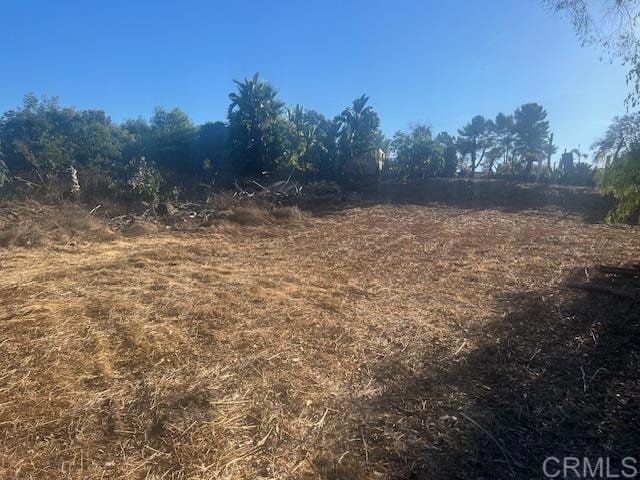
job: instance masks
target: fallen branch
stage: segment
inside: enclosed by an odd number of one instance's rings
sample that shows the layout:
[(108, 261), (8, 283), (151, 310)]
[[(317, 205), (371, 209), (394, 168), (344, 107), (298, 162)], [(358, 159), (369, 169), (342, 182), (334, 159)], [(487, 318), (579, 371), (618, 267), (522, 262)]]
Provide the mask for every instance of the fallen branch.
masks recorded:
[(15, 176), (14, 175), (13, 179), (24, 183), (29, 187), (32, 188), (38, 188), (39, 186), (38, 184), (34, 183), (19, 177)]
[(268, 189), (256, 181), (254, 180), (252, 180), (252, 183), (261, 188), (262, 190), (267, 191)]
[(583, 290), (595, 293), (605, 294), (633, 300), (637, 299), (637, 296), (631, 293), (618, 289), (604, 285), (587, 283), (580, 284), (576, 283), (566, 283), (567, 288)]

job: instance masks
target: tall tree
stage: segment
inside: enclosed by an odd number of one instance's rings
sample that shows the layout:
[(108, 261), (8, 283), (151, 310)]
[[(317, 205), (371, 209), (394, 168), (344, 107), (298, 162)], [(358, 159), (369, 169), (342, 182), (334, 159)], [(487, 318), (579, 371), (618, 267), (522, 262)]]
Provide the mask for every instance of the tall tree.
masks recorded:
[(151, 145), (149, 154), (150, 158), (159, 168), (171, 170), (175, 172), (192, 174), (200, 171), (201, 167), (194, 159), (192, 148), (197, 132), (191, 120), (187, 114), (178, 108), (167, 110), (161, 107), (156, 107), (150, 122)]
[(330, 178), (335, 179), (339, 173), (340, 161), (339, 145), (338, 145), (340, 129), (341, 127), (340, 123), (335, 118), (332, 120), (327, 119), (323, 127), (323, 134), (320, 140), (322, 143), (326, 152), (326, 156), (323, 157), (324, 162), (318, 164), (319, 173), (322, 178)]
[(292, 165), (297, 165), (314, 177), (329, 178), (333, 176), (335, 171), (337, 127), (323, 115), (313, 110), (308, 110), (297, 104), (294, 108), (288, 110), (288, 119), (290, 123), (290, 130), (288, 150), (290, 151)]
[(617, 159), (620, 154), (627, 152), (634, 145), (640, 145), (640, 113), (623, 115), (619, 117), (615, 117), (603, 136), (594, 142), (592, 149), (596, 150), (596, 161)]
[(395, 155), (395, 160), (400, 174), (407, 177), (419, 177), (423, 178), (427, 177), (434, 176), (440, 172), (444, 166), (444, 157), (445, 149), (444, 145), (437, 141), (433, 140), (430, 127), (423, 125), (418, 125), (413, 127), (409, 133), (400, 132), (396, 132), (391, 143), (391, 148)]
[(470, 163), (470, 174), (474, 178), (477, 168), (482, 164), (485, 155), (488, 149), (491, 145), (491, 134), (493, 127), (493, 122), (481, 115), (477, 115), (467, 124), (458, 131), (457, 148), (463, 156), (468, 156)]
[(494, 144), (492, 154), (496, 160), (501, 160), (506, 167), (510, 162), (513, 155), (514, 137), (515, 137), (514, 128), (514, 120), (513, 115), (507, 115), (503, 113), (498, 113), (494, 121), (494, 128), (493, 132), (494, 138)]
[(151, 128), (148, 121), (141, 117), (126, 120), (121, 124), (122, 129), (128, 133), (130, 139), (124, 147), (124, 156), (127, 161), (133, 158), (139, 158), (143, 156), (148, 156), (151, 142)]
[(274, 169), (282, 158), (283, 137), (285, 132), (282, 128), (281, 117), (285, 104), (277, 98), (278, 91), (270, 84), (260, 79), (257, 72), (253, 77), (242, 81), (234, 80), (238, 91), (229, 94), (230, 104), (228, 110), (228, 116), (230, 128), (230, 137), (232, 152), (240, 174), (255, 174)]
[(440, 143), (445, 148), (444, 153), (444, 164), (442, 172), (442, 175), (446, 177), (453, 177), (456, 173), (458, 165), (458, 150), (456, 144), (456, 139), (446, 132), (441, 132), (436, 137), (436, 141)]
[(547, 119), (547, 113), (543, 107), (536, 103), (527, 103), (517, 108), (514, 114), (515, 151), (520, 157), (521, 162), (524, 166), (524, 170), (527, 174), (531, 173), (534, 161), (545, 159), (549, 135), (549, 122)]
[(195, 152), (198, 163), (202, 165), (204, 176), (209, 180), (215, 175), (221, 175), (226, 176), (230, 171), (230, 165), (228, 164), (229, 154), (229, 127), (223, 122), (217, 122), (208, 122), (200, 126), (198, 129)]
[(634, 143), (627, 149), (620, 152), (608, 162), (607, 168), (600, 172), (598, 179), (598, 185), (601, 190), (613, 196), (617, 202), (616, 206), (609, 214), (609, 220), (636, 223), (640, 223), (640, 144)]
[(319, 124), (320, 118), (316, 117), (316, 112), (310, 113), (305, 110), (302, 105), (297, 105), (287, 110), (287, 118), (290, 125), (288, 139), (288, 153), (292, 164), (296, 165), (304, 170), (311, 169), (310, 154), (319, 144), (318, 137), (320, 135)]
[(370, 97), (363, 95), (353, 101), (352, 106), (345, 109), (337, 119), (340, 124), (339, 137), (339, 142), (341, 154), (345, 163), (362, 154), (375, 148), (382, 148), (384, 140), (384, 136), (380, 129), (380, 120), (378, 115), (372, 107), (367, 105)]

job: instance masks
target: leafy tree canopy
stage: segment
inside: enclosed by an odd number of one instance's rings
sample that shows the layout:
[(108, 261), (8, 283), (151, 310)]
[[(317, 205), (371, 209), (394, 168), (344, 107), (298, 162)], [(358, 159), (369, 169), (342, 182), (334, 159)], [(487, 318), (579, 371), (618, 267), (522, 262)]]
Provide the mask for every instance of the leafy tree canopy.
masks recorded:
[(232, 151), (239, 173), (246, 174), (255, 174), (275, 168), (283, 162), (283, 154), (284, 138), (286, 134), (286, 124), (281, 120), (285, 104), (277, 98), (278, 91), (267, 82), (260, 80), (258, 72), (252, 77), (241, 81), (233, 80), (238, 90), (229, 94), (230, 104), (228, 110), (228, 118), (231, 131)]
[(514, 116), (514, 131), (516, 136), (514, 146), (515, 150), (526, 164), (525, 172), (530, 172), (533, 162), (545, 158), (549, 135), (549, 123), (546, 110), (540, 105), (536, 103), (527, 103), (516, 109)]
[(430, 127), (423, 125), (415, 125), (409, 133), (401, 132), (396, 132), (391, 143), (391, 150), (394, 152), (398, 170), (401, 175), (407, 177), (423, 177), (434, 176), (440, 172), (444, 166), (444, 158), (445, 148), (444, 144), (433, 139)]

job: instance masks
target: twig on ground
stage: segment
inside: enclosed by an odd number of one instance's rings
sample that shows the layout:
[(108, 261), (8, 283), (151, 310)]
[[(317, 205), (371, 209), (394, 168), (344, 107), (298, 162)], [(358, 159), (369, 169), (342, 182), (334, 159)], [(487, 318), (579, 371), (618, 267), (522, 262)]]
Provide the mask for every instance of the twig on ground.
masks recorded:
[(315, 427), (320, 428), (324, 425), (324, 422), (329, 410), (327, 407), (323, 415), (319, 421), (312, 425)]
[(584, 393), (586, 393), (589, 387), (598, 373), (601, 371), (606, 371), (606, 369), (601, 367), (596, 370), (595, 372), (587, 382), (586, 377), (586, 372), (585, 372), (583, 367), (581, 365), (580, 369), (582, 374), (583, 385), (583, 389)]
[(468, 341), (464, 340), (458, 349), (454, 352), (453, 356), (457, 356), (464, 348), (467, 344), (467, 342)]

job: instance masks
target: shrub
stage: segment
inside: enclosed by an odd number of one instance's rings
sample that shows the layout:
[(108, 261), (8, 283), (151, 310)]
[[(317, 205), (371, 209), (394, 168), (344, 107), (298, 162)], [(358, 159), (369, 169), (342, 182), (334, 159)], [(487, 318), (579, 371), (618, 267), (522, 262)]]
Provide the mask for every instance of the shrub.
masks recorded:
[(637, 145), (614, 159), (607, 162), (605, 169), (599, 174), (598, 185), (603, 192), (613, 195), (617, 202), (616, 207), (609, 213), (608, 218), (609, 221), (640, 223), (640, 145)]
[(143, 157), (139, 159), (134, 160), (128, 164), (129, 177), (126, 185), (128, 188), (128, 196), (136, 199), (147, 200), (155, 200), (159, 195), (163, 181), (162, 176), (158, 169)]

